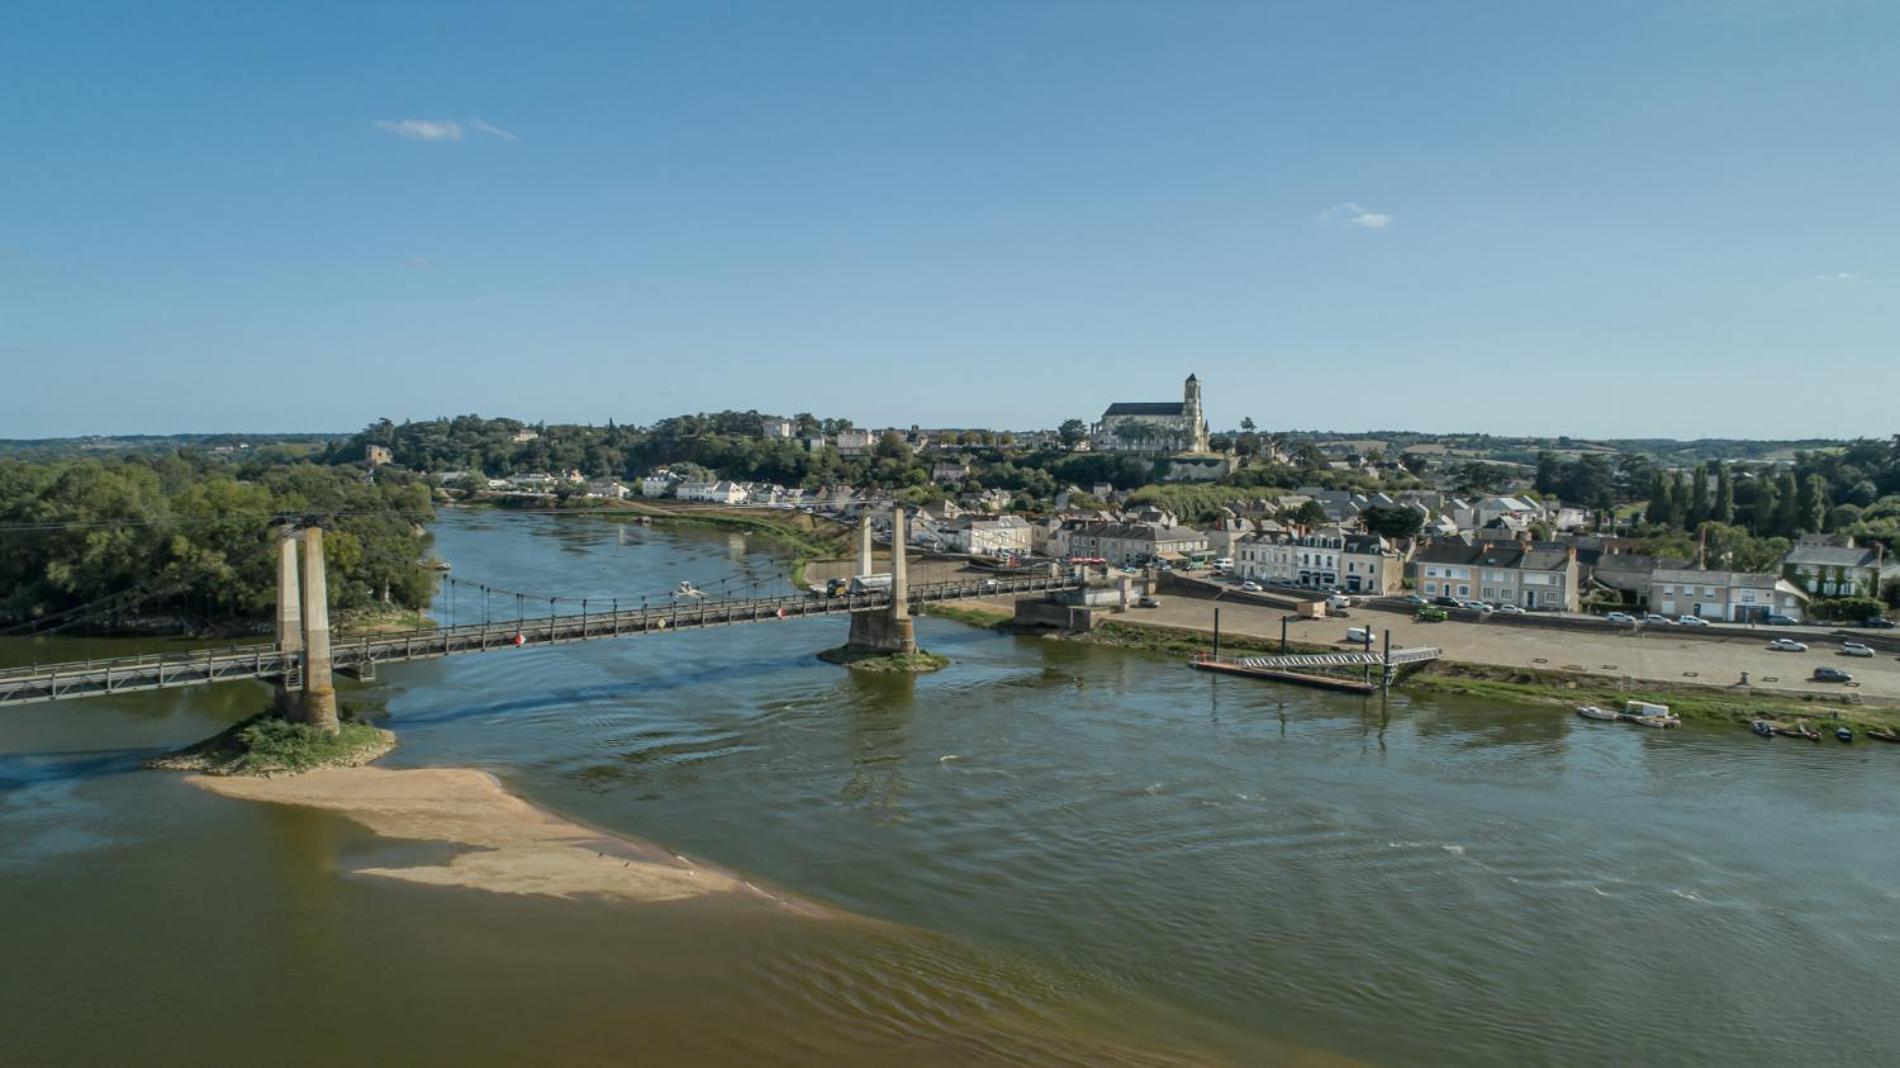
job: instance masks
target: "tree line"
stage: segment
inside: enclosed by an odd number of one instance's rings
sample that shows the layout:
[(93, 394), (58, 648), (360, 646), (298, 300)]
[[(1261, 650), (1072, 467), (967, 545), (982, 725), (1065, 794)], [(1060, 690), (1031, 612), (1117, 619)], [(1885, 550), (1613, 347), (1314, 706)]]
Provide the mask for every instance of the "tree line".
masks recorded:
[(266, 618), (275, 602), (275, 544), (281, 519), (308, 517), (325, 525), (330, 604), (344, 616), (385, 604), (414, 610), (426, 607), (433, 590), (433, 575), (423, 565), (431, 540), (423, 525), (433, 518), (429, 488), (419, 480), (400, 476), (367, 481), (362, 471), (305, 462), (233, 461), (180, 450), (167, 455), (37, 462), (0, 459), (0, 623), (16, 626), (63, 623), (68, 612), (99, 623), (165, 616), (197, 622)]

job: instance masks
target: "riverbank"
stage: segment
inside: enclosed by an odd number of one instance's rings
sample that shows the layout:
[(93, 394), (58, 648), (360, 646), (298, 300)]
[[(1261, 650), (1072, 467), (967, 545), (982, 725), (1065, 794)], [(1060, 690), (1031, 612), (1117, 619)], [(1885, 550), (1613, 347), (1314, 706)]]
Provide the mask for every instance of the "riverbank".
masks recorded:
[(356, 874), (423, 885), (481, 890), (493, 893), (649, 903), (724, 895), (763, 903), (805, 916), (827, 915), (820, 907), (769, 892), (735, 875), (646, 843), (598, 831), (535, 807), (506, 791), (494, 775), (460, 768), (395, 769), (354, 767), (321, 769), (285, 778), (193, 776), (187, 780), (198, 787), (229, 798), (311, 808), (340, 814), (387, 838), (447, 843), (460, 849), (445, 863), (357, 869)]
[[(755, 509), (709, 505), (667, 505), (641, 500), (614, 501), (596, 498), (575, 498), (569, 503), (552, 505), (557, 512), (617, 518), (633, 517), (657, 522), (708, 527), (769, 536), (782, 542), (794, 553), (789, 574), (794, 585), (804, 586), (806, 566), (814, 561), (848, 555), (853, 549), (851, 529), (803, 511), (779, 509)], [(500, 502), (478, 501), (464, 503), (463, 507), (493, 507), (506, 511), (511, 506)]]
[[(1900, 709), (1888, 704), (1850, 703), (1850, 690), (1806, 694), (1616, 677), (1582, 672), (1444, 659), (1405, 672), (1396, 688), (1407, 693), (1467, 696), (1571, 710), (1584, 703), (1620, 708), (1628, 699), (1667, 704), (1687, 722), (1745, 725), (1758, 718), (1782, 721), (1808, 720), (1832, 728), (1900, 727)], [(1052, 639), (1121, 648), (1183, 658), (1211, 651), (1212, 631), (1152, 621), (1138, 611), (1098, 625), (1092, 633), (1048, 636)], [(927, 614), (993, 630), (1011, 631), (1013, 614), (993, 602), (926, 606)], [(1222, 652), (1269, 655), (1282, 652), (1278, 640), (1222, 630)], [(1288, 641), (1287, 653), (1339, 652), (1341, 645)]]

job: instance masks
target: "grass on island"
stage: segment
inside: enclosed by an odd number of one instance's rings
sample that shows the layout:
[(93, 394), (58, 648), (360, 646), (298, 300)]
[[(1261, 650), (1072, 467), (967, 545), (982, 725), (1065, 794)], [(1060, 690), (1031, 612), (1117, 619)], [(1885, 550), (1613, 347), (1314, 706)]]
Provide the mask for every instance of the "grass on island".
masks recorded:
[(948, 657), (921, 650), (914, 653), (852, 653), (841, 647), (818, 653), (819, 658), (855, 671), (870, 673), (905, 674), (919, 674), (937, 671), (952, 663)]
[(320, 731), (306, 724), (284, 719), (272, 712), (257, 715), (191, 747), (152, 761), (150, 767), (168, 770), (192, 771), (212, 775), (260, 775), (301, 772), (324, 767), (355, 766), (371, 762), (396, 746), (394, 733), (355, 719), (344, 719), (337, 734)]

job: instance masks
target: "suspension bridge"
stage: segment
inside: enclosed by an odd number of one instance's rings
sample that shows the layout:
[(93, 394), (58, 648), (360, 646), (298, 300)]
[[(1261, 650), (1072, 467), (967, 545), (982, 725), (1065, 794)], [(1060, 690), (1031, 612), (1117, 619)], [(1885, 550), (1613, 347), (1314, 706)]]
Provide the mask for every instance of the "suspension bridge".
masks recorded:
[[(332, 672), (340, 671), (355, 678), (373, 679), (379, 665), (458, 655), (838, 615), (851, 619), (845, 650), (869, 654), (916, 652), (911, 609), (928, 603), (1069, 589), (1084, 584), (1082, 579), (1056, 572), (911, 585), (904, 552), (893, 552), (888, 582), (859, 583), (840, 595), (802, 594), (743, 597), (699, 597), (658, 606), (620, 609), (616, 600), (607, 612), (590, 612), (584, 599), (580, 613), (549, 611), (546, 615), (333, 640), (329, 627), (321, 527), (311, 526), (280, 537), (274, 640), (198, 652), (70, 662), (0, 670), (0, 707), (244, 680), (267, 680), (276, 683), (281, 712), (328, 730), (337, 724)], [(871, 578), (872, 532), (868, 513), (859, 523), (858, 575)], [(905, 510), (892, 508), (893, 545), (904, 545)]]

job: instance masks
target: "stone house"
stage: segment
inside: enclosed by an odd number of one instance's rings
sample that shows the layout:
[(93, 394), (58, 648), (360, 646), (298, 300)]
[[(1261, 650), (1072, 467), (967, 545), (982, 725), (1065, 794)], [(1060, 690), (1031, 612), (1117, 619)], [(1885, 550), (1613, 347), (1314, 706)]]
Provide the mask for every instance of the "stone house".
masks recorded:
[(1418, 551), (1406, 569), (1416, 591), (1425, 597), (1448, 596), (1497, 604), (1510, 604), (1529, 609), (1577, 611), (1580, 606), (1580, 571), (1574, 545), (1556, 543), (1472, 541), (1453, 539), (1435, 542)]
[(1713, 621), (1730, 622), (1755, 622), (1771, 612), (1786, 615), (1798, 620), (1804, 617), (1808, 594), (1774, 573), (1752, 573), (1681, 568), (1659, 568), (1651, 575), (1648, 596), (1648, 610), (1670, 616), (1689, 614)]
[(1879, 597), (1883, 580), (1895, 577), (1897, 569), (1888, 567), (1884, 559), (1884, 547), (1878, 545), (1867, 547), (1857, 546), (1853, 538), (1832, 539), (1805, 535), (1783, 558), (1781, 573), (1785, 579), (1812, 596), (1827, 597)]

